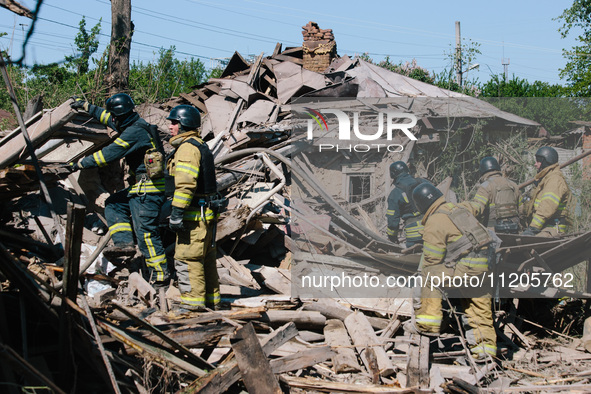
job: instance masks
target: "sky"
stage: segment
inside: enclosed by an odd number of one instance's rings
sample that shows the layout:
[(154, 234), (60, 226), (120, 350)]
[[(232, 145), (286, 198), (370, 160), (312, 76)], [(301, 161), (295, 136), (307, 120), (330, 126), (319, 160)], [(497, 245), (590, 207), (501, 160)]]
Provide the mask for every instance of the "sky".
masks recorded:
[[(455, 45), (455, 22), (460, 21), (461, 36), (465, 45), (479, 44), (480, 53), (473, 62), (480, 66), (465, 73), (464, 78), (486, 82), (492, 74), (504, 73), (503, 58), (508, 65), (508, 74), (530, 81), (538, 80), (554, 84), (566, 84), (559, 76), (559, 70), (566, 64), (561, 51), (575, 46), (574, 34), (562, 40), (558, 30), (562, 22), (555, 20), (573, 2), (540, 0), (454, 1), (427, 0), (412, 2), (366, 0), (362, 1), (256, 0), (132, 0), (132, 18), (135, 28), (131, 50), (131, 61), (147, 63), (156, 59), (159, 48), (176, 47), (176, 58), (199, 58), (207, 68), (215, 67), (220, 59), (230, 58), (235, 51), (246, 58), (272, 54), (278, 41), (284, 48), (301, 46), (302, 42), (302, 27), (310, 21), (317, 22), (321, 29), (333, 29), (339, 56), (353, 56), (366, 53), (377, 62), (387, 57), (394, 63), (416, 60), (417, 64), (435, 74), (451, 67), (449, 55)], [(108, 45), (111, 28), (111, 6), (109, 0), (44, 0), (36, 27), (26, 49), (25, 65), (44, 64), (62, 61), (65, 56), (75, 54), (74, 39), (79, 30), (79, 23), (84, 15), (88, 32), (102, 17), (99, 53)], [(0, 32), (8, 33), (0, 39), (0, 48), (8, 51), (13, 59), (21, 57), (23, 40), (31, 24), (31, 19), (20, 17), (0, 7)], [(18, 0), (31, 9), (38, 3), (33, 0)]]

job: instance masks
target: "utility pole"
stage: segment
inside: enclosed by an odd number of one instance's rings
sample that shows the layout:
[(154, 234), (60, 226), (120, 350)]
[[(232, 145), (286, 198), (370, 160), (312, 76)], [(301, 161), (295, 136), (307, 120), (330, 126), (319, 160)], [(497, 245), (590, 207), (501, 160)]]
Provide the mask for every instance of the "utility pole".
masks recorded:
[(455, 24), (456, 49), (456, 66), (455, 64), (456, 70), (456, 81), (459, 87), (462, 88), (463, 81), (462, 80), (462, 63), (461, 44), (460, 21), (456, 21)]
[(508, 58), (504, 58), (503, 56), (502, 60), (502, 64), (504, 69), (504, 77), (505, 83), (508, 79), (508, 66), (510, 63), (510, 59)]
[(130, 50), (131, 40), (134, 28), (131, 18), (131, 0), (111, 0), (111, 8), (112, 26), (108, 65), (108, 71), (106, 77), (106, 82), (108, 94), (112, 95), (116, 93), (128, 91), (129, 68)]

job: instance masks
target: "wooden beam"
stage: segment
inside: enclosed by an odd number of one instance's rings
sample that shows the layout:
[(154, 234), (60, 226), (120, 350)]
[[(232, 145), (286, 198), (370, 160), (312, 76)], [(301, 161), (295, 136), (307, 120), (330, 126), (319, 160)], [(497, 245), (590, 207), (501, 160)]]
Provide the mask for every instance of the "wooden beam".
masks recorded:
[[(2, 355), (2, 362), (10, 362), (15, 364), (17, 370), (27, 376), (34, 381), (45, 385), (56, 393), (61, 394), (66, 394), (66, 392), (64, 391), (37, 369), (18, 354), (18, 353), (8, 346), (0, 343), (0, 352)], [(4, 389), (6, 390), (10, 390), (10, 385)]]
[[(29, 133), (32, 146), (37, 148), (47, 141), (60, 128), (76, 116), (76, 111), (70, 108), (71, 99), (67, 101), (51, 111), (46, 113), (40, 120), (26, 127)], [(0, 148), (0, 168), (6, 167), (14, 163), (21, 158), (29, 154), (26, 148), (25, 137), (22, 132), (5, 142)]]
[(371, 371), (370, 363), (372, 361), (367, 357), (366, 348), (370, 348), (374, 351), (380, 374), (385, 377), (389, 376), (395, 373), (395, 368), (392, 364), (383, 347), (375, 344), (380, 344), (381, 342), (375, 333), (369, 322), (363, 313), (359, 312), (354, 312), (345, 319), (344, 323), (364, 364)]
[(285, 55), (280, 54), (273, 57), (275, 59), (283, 61), (288, 61), (299, 65), (303, 65), (303, 59)]
[(200, 100), (188, 94), (184, 93), (180, 93), (179, 96), (184, 99), (191, 103), (192, 105), (196, 107), (203, 113), (207, 113), (207, 109), (204, 103)]
[[(327, 301), (325, 302), (318, 302), (306, 303), (304, 306), (304, 310), (318, 311), (328, 319), (337, 319), (344, 321), (353, 311), (346, 307), (339, 304), (335, 301)], [(389, 320), (371, 316), (367, 318), (373, 328), (379, 330), (385, 329), (388, 326)]]
[(416, 387), (404, 388), (399, 388), (387, 386), (383, 386), (363, 384), (363, 385), (352, 383), (332, 382), (325, 380), (310, 378), (293, 377), (286, 375), (281, 375), (280, 379), (291, 387), (305, 389), (312, 392), (320, 391), (327, 392), (358, 393), (393, 393), (408, 394), (418, 392)]
[(357, 372), (361, 371), (361, 367), (358, 362), (355, 352), (351, 347), (351, 340), (343, 323), (341, 320), (333, 319), (327, 321), (324, 330), (324, 335), (326, 339), (326, 343), (337, 352), (332, 359), (333, 369), (337, 373), (342, 373)]
[(282, 43), (277, 42), (274, 50), (272, 56), (275, 56), (281, 53), (282, 45)]
[(233, 350), (242, 376), (242, 380), (246, 387), (248, 392), (254, 394), (269, 394), (273, 393), (278, 394), (282, 393), (281, 389), (261, 346), (256, 336), (252, 323), (249, 323), (237, 331), (235, 336), (231, 341)]
[(315, 311), (287, 310), (269, 310), (262, 315), (261, 321), (268, 322), (275, 325), (279, 325), (291, 322), (295, 323), (296, 327), (301, 328), (313, 329), (316, 328), (324, 328), (327, 319), (320, 313)]
[[(198, 392), (201, 394), (216, 394), (226, 392), (240, 377), (240, 371), (236, 359), (233, 358), (228, 360), (217, 368), (205, 376), (195, 381), (179, 393), (193, 393)], [(276, 330), (267, 336), (261, 341), (263, 351), (267, 357), (285, 343), (296, 336), (298, 332), (294, 323), (290, 322)]]
[(418, 343), (415, 342), (410, 344), (406, 376), (407, 374), (408, 384), (410, 386), (417, 386), (421, 388), (429, 388), (429, 337), (422, 335), (412, 335), (410, 339), (417, 339)]
[(152, 325), (140, 318), (136, 316), (114, 300), (111, 304), (117, 309), (123, 313), (133, 321), (153, 334), (187, 358), (187, 361), (199, 368), (213, 369), (214, 367), (205, 360), (193, 353), (184, 346), (178, 343)]
[(273, 373), (275, 374), (303, 369), (324, 361), (336, 355), (336, 353), (328, 346), (323, 346), (321, 347), (313, 348), (306, 350), (287, 356), (271, 360), (270, 365)]
[(110, 323), (104, 321), (99, 325), (105, 329), (117, 340), (127, 345), (132, 347), (141, 353), (147, 353), (151, 356), (156, 358), (161, 361), (170, 363), (181, 369), (183, 371), (196, 377), (200, 377), (206, 374), (203, 370), (167, 351), (156, 347), (132, 337), (125, 331), (117, 327)]
[(241, 284), (246, 287), (257, 290), (261, 289), (260, 285), (257, 282), (252, 275), (250, 270), (241, 264), (237, 263), (235, 259), (229, 255), (224, 252), (221, 248), (218, 248), (218, 252), (220, 256), (217, 260), (221, 265), (229, 270), (232, 277), (236, 280)]
[(14, 0), (0, 0), (0, 7), (6, 8), (7, 9), (20, 16), (23, 16), (28, 18), (33, 19), (33, 13), (27, 8), (16, 1)]
[[(79, 284), (79, 274), (80, 256), (85, 215), (85, 207), (68, 202), (67, 207), (67, 217), (65, 246), (64, 267), (63, 279), (64, 287), (63, 292), (64, 296), (74, 302), (76, 302)], [(60, 324), (59, 339), (60, 349), (64, 349), (60, 354), (60, 376), (59, 380), (62, 384), (62, 387), (69, 387), (69, 377), (74, 364), (72, 345), (73, 326), (72, 313), (67, 304), (62, 303), (60, 310)]]

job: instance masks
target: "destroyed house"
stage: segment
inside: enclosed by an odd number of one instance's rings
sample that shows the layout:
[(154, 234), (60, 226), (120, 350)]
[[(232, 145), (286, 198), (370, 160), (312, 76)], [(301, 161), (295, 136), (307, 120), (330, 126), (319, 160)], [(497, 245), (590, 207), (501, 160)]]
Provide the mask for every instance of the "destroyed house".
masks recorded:
[[(459, 132), (468, 142), (476, 126), (500, 135), (520, 128), (537, 129), (539, 124), (502, 111), (480, 100), (432, 86), (380, 68), (361, 59), (338, 57), (333, 34), (311, 23), (304, 27), (304, 46), (283, 49), (279, 43), (271, 56), (257, 56), (251, 63), (235, 52), (221, 75), (163, 103), (142, 105), (136, 110), (168, 139), (166, 116), (175, 105), (191, 104), (203, 113), (203, 136), (215, 155), (218, 190), (230, 199), (228, 211), (221, 215), (216, 236), (222, 299), (228, 310), (173, 316), (167, 310), (179, 296), (173, 285), (166, 293), (154, 290), (133, 265), (115, 266), (100, 254), (109, 241), (102, 216), (106, 196), (125, 185), (125, 162), (72, 176), (60, 166), (96, 151), (115, 138), (111, 131), (70, 108), (69, 101), (51, 110), (43, 111), (26, 121), (28, 133), (53, 203), (45, 202), (27, 144), (18, 128), (0, 141), (0, 199), (3, 209), (0, 249), (2, 287), (0, 341), (0, 377), (3, 382), (42, 385), (63, 393), (77, 379), (77, 390), (89, 392), (204, 392), (276, 391), (393, 392), (438, 392), (444, 387), (451, 392), (478, 391), (478, 385), (534, 392), (558, 385), (587, 391), (585, 362), (589, 357), (582, 348), (551, 347), (536, 339), (513, 307), (497, 314), (499, 359), (476, 366), (462, 336), (450, 331), (440, 341), (405, 333), (399, 328), (411, 316), (412, 300), (390, 292), (374, 297), (352, 293), (307, 297), (301, 287), (308, 260), (324, 269), (380, 275), (384, 266), (400, 275), (416, 272), (421, 249), (406, 250), (384, 239), (385, 200), (390, 190), (389, 163), (406, 160), (420, 176), (432, 175), (424, 156), (443, 149), (449, 132)], [(557, 239), (505, 236), (499, 252), (526, 276), (532, 270), (561, 273), (588, 257), (590, 232)], [(350, 135), (367, 137), (376, 132), (382, 112), (383, 132), (373, 139), (343, 140), (335, 108), (349, 114), (351, 128), (358, 112), (359, 134), (349, 128)], [(567, 366), (552, 383), (532, 366)], [(582, 294), (550, 286), (540, 297), (576, 297)], [(562, 316), (576, 322), (566, 300)], [(438, 186), (448, 191), (451, 179)]]

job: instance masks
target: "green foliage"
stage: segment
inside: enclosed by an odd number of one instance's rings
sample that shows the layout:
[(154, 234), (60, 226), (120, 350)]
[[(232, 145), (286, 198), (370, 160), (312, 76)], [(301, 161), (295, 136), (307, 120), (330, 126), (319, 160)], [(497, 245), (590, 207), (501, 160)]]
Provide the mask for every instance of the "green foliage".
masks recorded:
[(89, 70), (89, 62), (92, 55), (98, 50), (100, 29), (102, 18), (99, 21), (91, 30), (90, 33), (86, 31), (86, 22), (84, 16), (79, 23), (79, 31), (75, 38), (75, 42), (78, 54), (77, 56), (65, 56), (66, 62), (67, 62), (73, 65), (79, 74), (86, 74)]
[(476, 191), (480, 176), (478, 169), (480, 160), (488, 155), (496, 157), (504, 173), (519, 184), (533, 176), (533, 156), (529, 154), (527, 134), (525, 129), (516, 129), (511, 132), (499, 133), (487, 120), (479, 120), (471, 127), (467, 121), (462, 125), (460, 119), (450, 118), (448, 131), (440, 135), (441, 141), (435, 146), (428, 146), (425, 151), (419, 146), (419, 155), (424, 156), (417, 159), (423, 163), (428, 163), (424, 171), (427, 177), (437, 184), (441, 182), (448, 177), (453, 177), (452, 188), (456, 194), (459, 201), (471, 198)]
[(224, 70), (223, 69), (218, 67), (219, 68), (216, 68), (212, 69), (206, 79), (220, 78)]
[(483, 97), (565, 97), (568, 93), (566, 89), (560, 85), (555, 84), (551, 86), (549, 83), (538, 81), (530, 82), (513, 75), (512, 79), (506, 81), (503, 74), (495, 74), (491, 76), (490, 80), (480, 86), (480, 96)]
[[(439, 87), (473, 96), (477, 96), (479, 92), (478, 82), (477, 79), (469, 79), (467, 68), (476, 62), (477, 56), (481, 54), (480, 47), (480, 43), (464, 39), (460, 47), (459, 51), (454, 47), (444, 54), (449, 63), (449, 68), (445, 68), (442, 72), (434, 76), (434, 84)], [(462, 68), (462, 86), (459, 86), (456, 78), (458, 66)]]
[(558, 31), (564, 39), (575, 29), (581, 32), (575, 39), (580, 45), (575, 46), (569, 50), (563, 49), (563, 56), (568, 60), (565, 68), (560, 70), (560, 77), (565, 78), (568, 82), (570, 94), (574, 96), (585, 97), (591, 96), (591, 2), (587, 0), (574, 0), (572, 6), (564, 11), (556, 20), (562, 21), (563, 25)]
[(153, 63), (145, 64), (141, 62), (132, 64), (130, 70), (129, 86), (134, 93), (134, 98), (139, 102), (155, 102), (175, 96), (183, 92), (189, 92), (204, 79), (206, 72), (204, 65), (200, 60), (193, 59), (180, 61), (174, 58), (175, 47), (174, 46), (167, 50), (160, 49), (158, 59)]
[(591, 101), (579, 98), (557, 97), (507, 97), (503, 98), (481, 98), (500, 109), (534, 121), (540, 123), (550, 134), (557, 135), (570, 130), (574, 127), (571, 122), (576, 121), (587, 121), (591, 120)]
[(414, 59), (410, 62), (400, 62), (397, 64), (392, 63), (389, 57), (387, 57), (376, 65), (386, 69), (397, 73), (420, 81), (428, 83), (433, 84), (434, 78), (430, 75), (429, 71), (419, 66), (418, 65), (416, 59)]
[(569, 183), (574, 197), (576, 206), (574, 210), (573, 225), (572, 231), (589, 231), (591, 228), (591, 211), (587, 208), (591, 206), (591, 180), (585, 178), (584, 171), (587, 171), (587, 177), (589, 174), (589, 169), (585, 169), (581, 162), (577, 162), (572, 165), (571, 170), (571, 179)]
[[(46, 65), (38, 65), (28, 68), (12, 65), (6, 66), (16, 94), (19, 105), (24, 107), (31, 98), (37, 95), (42, 95), (45, 108), (56, 107), (73, 95), (83, 96), (90, 102), (103, 106), (106, 93), (104, 82), (107, 69), (106, 52), (97, 58), (96, 54), (99, 42), (100, 22), (88, 32), (83, 18), (79, 25), (80, 29), (75, 39), (78, 56), (68, 56), (63, 63), (54, 63)], [(161, 49), (156, 60), (147, 64), (135, 63), (131, 66), (129, 85), (136, 103), (157, 102), (192, 91), (194, 87), (208, 78), (218, 77), (224, 70), (214, 69), (208, 74), (201, 60), (180, 60), (175, 58), (175, 47), (166, 50)], [(0, 108), (12, 112), (13, 108), (6, 90), (2, 89), (0, 93)]]

